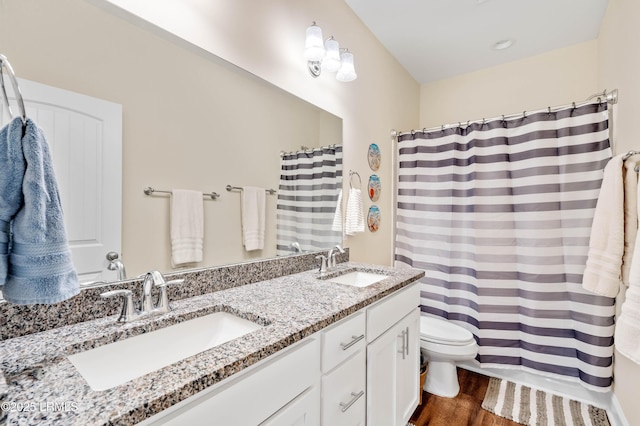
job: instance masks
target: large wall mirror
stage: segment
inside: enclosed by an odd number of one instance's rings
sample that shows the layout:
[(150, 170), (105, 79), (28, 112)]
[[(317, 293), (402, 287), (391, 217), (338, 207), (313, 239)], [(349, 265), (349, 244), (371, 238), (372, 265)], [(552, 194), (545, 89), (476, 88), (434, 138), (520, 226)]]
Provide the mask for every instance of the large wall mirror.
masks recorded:
[[(278, 195), (266, 195), (266, 229), (264, 250), (247, 251), (243, 248), (241, 231), (240, 192), (225, 190), (226, 186), (254, 186), (279, 190), (282, 158), (297, 153), (323, 152), (342, 144), (342, 120), (206, 52), (113, 13), (93, 2), (75, 1), (47, 2), (27, 0), (19, 2), (0, 2), (0, 38), (6, 42), (1, 47), (20, 77), (120, 104), (123, 112), (122, 179), (122, 240), (121, 257), (130, 278), (154, 269), (172, 271), (169, 227), (170, 197), (161, 193), (145, 195), (144, 190), (148, 186), (159, 190), (188, 189), (221, 194), (220, 198), (204, 200), (204, 260), (196, 264), (183, 265), (182, 269), (206, 267), (264, 258), (297, 252), (297, 246), (287, 249), (293, 241), (283, 242), (278, 251)], [(335, 201), (342, 186), (341, 151), (340, 158), (333, 161), (337, 179), (321, 197), (334, 203), (322, 206), (324, 214), (318, 233), (323, 238), (309, 238), (328, 248), (342, 241), (342, 232), (331, 228)], [(300, 243), (302, 250), (319, 249)], [(315, 208), (300, 209), (308, 214)]]

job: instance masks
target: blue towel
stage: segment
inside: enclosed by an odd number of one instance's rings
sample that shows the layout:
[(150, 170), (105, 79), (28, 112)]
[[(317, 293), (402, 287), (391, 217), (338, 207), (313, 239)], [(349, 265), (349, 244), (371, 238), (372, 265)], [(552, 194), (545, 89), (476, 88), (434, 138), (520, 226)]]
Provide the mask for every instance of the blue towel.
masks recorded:
[(7, 277), (8, 270), (11, 221), (22, 205), (22, 180), (24, 176), (26, 165), (22, 151), (22, 119), (17, 117), (0, 130), (0, 286), (4, 285)]
[(67, 241), (62, 209), (48, 146), (45, 136), (32, 120), (27, 119), (25, 133), (22, 139), (22, 153), (26, 162), (26, 168), (21, 182), (23, 202), (13, 219), (9, 251), (8, 275), (3, 288), (3, 296), (9, 302), (17, 304), (53, 304), (69, 298), (79, 293), (79, 285)]

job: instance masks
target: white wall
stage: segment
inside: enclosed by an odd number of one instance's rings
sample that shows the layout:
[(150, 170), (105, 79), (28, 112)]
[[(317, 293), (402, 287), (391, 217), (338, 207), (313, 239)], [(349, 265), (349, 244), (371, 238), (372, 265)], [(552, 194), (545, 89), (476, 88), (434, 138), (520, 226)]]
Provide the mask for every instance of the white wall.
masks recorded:
[(420, 128), (488, 118), (568, 104), (585, 100), (590, 95), (602, 90), (598, 85), (597, 74), (597, 41), (591, 41), (536, 56), (422, 85), (421, 90)]
[[(640, 57), (638, 44), (640, 40), (640, 3), (636, 0), (609, 0), (609, 6), (599, 35), (598, 44), (599, 83), (600, 87), (617, 88), (621, 91), (619, 101), (614, 111), (614, 135), (617, 154), (632, 150), (640, 150), (640, 138), (637, 134), (637, 125), (640, 114)], [(640, 383), (640, 366), (616, 351), (614, 369), (614, 391), (619, 402), (630, 425), (640, 424), (640, 404), (638, 404), (638, 383)], [(618, 298), (618, 307), (625, 297), (621, 294)]]

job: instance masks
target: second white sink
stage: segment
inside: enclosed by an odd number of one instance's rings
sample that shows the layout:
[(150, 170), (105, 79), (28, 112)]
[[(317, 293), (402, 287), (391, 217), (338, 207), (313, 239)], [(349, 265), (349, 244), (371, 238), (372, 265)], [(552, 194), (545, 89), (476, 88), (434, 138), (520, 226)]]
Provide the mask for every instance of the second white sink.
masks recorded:
[(330, 283), (331, 282), (348, 285), (359, 287), (366, 287), (389, 277), (387, 275), (358, 271), (354, 271), (329, 279)]
[(264, 326), (225, 312), (217, 312), (151, 332), (132, 337), (69, 356), (71, 362), (82, 375), (93, 390), (106, 390), (148, 373), (152, 372), (221, 344), (259, 329)]

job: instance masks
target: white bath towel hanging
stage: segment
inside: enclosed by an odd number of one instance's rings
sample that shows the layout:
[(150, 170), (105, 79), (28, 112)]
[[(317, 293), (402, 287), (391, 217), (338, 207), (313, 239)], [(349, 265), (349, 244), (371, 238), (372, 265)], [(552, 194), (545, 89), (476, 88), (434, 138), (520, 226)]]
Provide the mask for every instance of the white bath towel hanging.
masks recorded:
[(364, 232), (365, 228), (362, 195), (360, 188), (350, 188), (345, 217), (345, 233), (348, 235), (353, 235), (360, 232)]
[[(636, 363), (640, 364), (640, 237), (635, 240), (634, 251), (629, 274), (629, 286), (626, 292), (624, 301), (621, 307), (621, 313), (616, 322), (614, 340), (616, 349), (621, 353)], [(640, 212), (640, 207), (637, 208)], [(640, 202), (640, 195), (638, 199)]]
[(640, 156), (635, 155), (624, 162), (624, 250), (622, 262), (622, 269), (621, 276), (623, 284), (629, 286), (630, 270), (633, 257), (638, 230), (638, 173), (634, 169), (640, 165)]
[(170, 227), (172, 250), (172, 265), (176, 267), (183, 264), (203, 261), (203, 253), (204, 224), (203, 201), (203, 193), (198, 191), (179, 189), (173, 189), (171, 197), (171, 215), (170, 219), (171, 223)]
[(624, 202), (623, 155), (618, 155), (610, 160), (605, 167), (602, 184), (593, 219), (589, 243), (589, 250), (583, 277), (582, 285), (585, 289), (602, 296), (615, 297), (620, 288), (625, 238), (624, 232), (625, 210)]
[(264, 245), (264, 241), (266, 214), (266, 192), (265, 188), (245, 186), (242, 191), (241, 200), (241, 213), (243, 242), (246, 251), (259, 250), (263, 249)]

